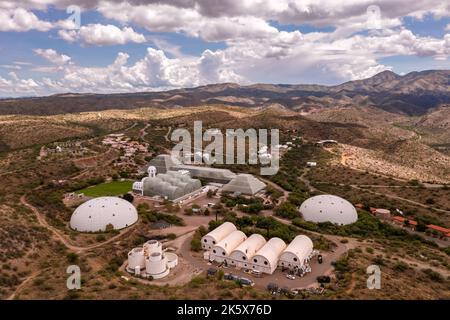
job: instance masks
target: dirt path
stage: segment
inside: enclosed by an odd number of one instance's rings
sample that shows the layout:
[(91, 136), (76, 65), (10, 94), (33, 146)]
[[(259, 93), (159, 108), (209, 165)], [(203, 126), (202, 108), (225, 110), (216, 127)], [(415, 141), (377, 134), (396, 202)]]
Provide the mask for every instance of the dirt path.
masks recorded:
[(276, 189), (283, 193), (283, 197), (282, 195), (278, 200), (278, 204), (279, 204), (287, 200), (289, 193), (289, 192), (285, 190), (281, 187), (275, 183), (267, 179), (262, 177), (257, 177), (261, 180), (271, 186), (275, 189)]
[(307, 188), (308, 188), (309, 192), (315, 192), (319, 191), (318, 189), (311, 185), (310, 180), (306, 178), (306, 174), (310, 171), (310, 168), (305, 168), (304, 172), (297, 178), (304, 183)]
[(171, 142), (168, 137), (172, 129), (170, 125), (168, 128), (168, 131), (164, 137), (167, 142)]
[(18, 285), (14, 291), (6, 300), (14, 300), (17, 295), (22, 288), (28, 283), (40, 274), (40, 271), (35, 271), (27, 277), (20, 285)]
[(140, 131), (140, 138), (144, 140), (145, 136), (149, 133), (146, 130), (149, 126), (150, 128), (150, 124), (147, 123), (144, 128), (143, 127)]
[(351, 276), (351, 281), (349, 287), (345, 292), (347, 293), (345, 294), (351, 294), (353, 291), (356, 285), (356, 280), (353, 272)]
[(39, 224), (43, 227), (50, 231), (54, 239), (59, 241), (63, 243), (68, 249), (79, 253), (87, 251), (98, 248), (118, 240), (121, 237), (131, 232), (136, 224), (130, 227), (116, 235), (103, 242), (96, 244), (88, 246), (82, 247), (71, 244), (69, 240), (57, 229), (49, 224), (46, 220), (44, 215), (35, 207), (26, 201), (25, 194), (20, 199), (21, 203), (32, 211), (36, 216)]
[(371, 193), (380, 196), (384, 196), (390, 198), (407, 202), (424, 208), (433, 210), (445, 213), (450, 213), (450, 211), (448, 210), (431, 207), (422, 203), (418, 202), (398, 196), (392, 195), (385, 193), (381, 193), (371, 190), (359, 187), (355, 185), (346, 185), (344, 186), (349, 186), (352, 188)]

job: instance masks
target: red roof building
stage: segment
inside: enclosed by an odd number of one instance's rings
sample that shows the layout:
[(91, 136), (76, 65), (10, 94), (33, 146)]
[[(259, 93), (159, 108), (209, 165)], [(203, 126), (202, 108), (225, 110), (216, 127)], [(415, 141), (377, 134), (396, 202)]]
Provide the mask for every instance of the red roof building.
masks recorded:
[(438, 231), (439, 232), (445, 235), (446, 235), (450, 234), (450, 229), (445, 228), (438, 226), (430, 224), (431, 225), (427, 225), (427, 228)]

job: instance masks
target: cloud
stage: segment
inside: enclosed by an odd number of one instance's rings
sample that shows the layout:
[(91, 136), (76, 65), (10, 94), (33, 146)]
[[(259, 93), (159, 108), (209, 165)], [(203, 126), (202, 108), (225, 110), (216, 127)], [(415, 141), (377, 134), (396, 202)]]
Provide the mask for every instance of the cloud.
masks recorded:
[[(102, 93), (158, 90), (202, 85), (217, 81), (222, 82), (245, 81), (242, 77), (237, 75), (230, 67), (224, 54), (219, 51), (215, 52), (207, 50), (198, 58), (168, 58), (163, 51), (148, 47), (146, 56), (130, 65), (128, 64), (129, 57), (128, 53), (119, 52), (115, 60), (106, 67), (82, 67), (72, 62), (70, 57), (51, 49), (35, 49), (35, 53), (52, 63), (41, 72), (58, 71), (61, 75), (57, 80), (46, 77), (42, 79), (31, 82), (30, 90), (22, 93), (27, 95), (73, 91), (80, 92), (98, 92)], [(20, 83), (24, 84), (33, 79), (21, 79), (15, 74), (9, 73), (11, 80), (2, 78), (3, 84), (0, 93), (8, 92), (7, 88)]]
[(81, 41), (83, 43), (89, 45), (105, 46), (106, 45), (122, 45), (129, 42), (140, 43), (146, 42), (146, 39), (144, 35), (136, 32), (130, 27), (124, 27), (121, 29), (116, 26), (110, 24), (106, 25), (98, 24), (90, 24), (83, 26), (78, 30), (68, 30), (62, 29), (58, 31), (59, 36), (63, 39), (69, 42)]
[(53, 64), (60, 66), (68, 63), (71, 59), (68, 55), (60, 54), (53, 49), (39, 49), (41, 48), (33, 50), (35, 53), (40, 56), (47, 60)]
[(10, 79), (6, 79), (0, 76), (0, 93), (2, 96), (11, 97), (21, 96), (28, 95), (36, 95), (42, 92), (40, 89), (40, 85), (32, 79), (20, 79), (14, 72), (10, 72), (9, 75)]
[[(0, 27), (18, 31), (25, 28), (46, 30), (55, 29), (61, 39), (87, 47), (151, 42), (157, 49), (149, 47), (140, 60), (131, 59), (128, 53), (122, 52), (106, 67), (84, 67), (76, 65), (70, 57), (50, 49), (36, 49), (35, 53), (48, 61), (50, 65), (36, 66), (31, 70), (45, 74), (43, 78), (36, 77), (32, 92), (94, 91), (99, 92), (120, 92), (165, 89), (194, 86), (217, 82), (237, 82), (241, 83), (262, 82), (294, 83), (305, 82), (337, 82), (365, 78), (393, 67), (379, 62), (383, 58), (394, 56), (410, 56), (431, 57), (437, 60), (446, 60), (450, 54), (450, 33), (440, 38), (415, 34), (403, 26), (403, 19), (408, 16), (420, 20), (429, 15), (436, 17), (450, 17), (450, 2), (439, 0), (377, 0), (375, 10), (369, 10), (373, 2), (368, 0), (337, 1), (333, 0), (223, 0), (219, 1), (203, 0), (166, 0), (91, 1), (83, 0), (76, 2), (86, 10), (97, 10), (110, 24), (86, 24), (77, 30), (70, 21), (64, 20), (49, 22), (39, 20), (32, 11), (48, 9), (49, 4), (63, 10), (73, 1), (65, 0), (20, 0), (0, 2), (0, 13), (9, 12), (5, 19), (0, 19)], [(152, 35), (151, 39), (136, 31), (142, 28), (153, 33), (176, 33), (203, 40), (202, 45), (219, 42), (223, 49), (217, 50), (206, 50), (193, 56), (183, 52), (184, 42), (177, 42), (168, 35)], [(20, 15), (28, 16), (28, 21), (35, 21), (26, 26), (12, 14), (19, 6), (24, 10)], [(305, 25), (327, 28), (312, 32), (302, 32)], [(1, 79), (12, 84), (21, 79), (8, 75)], [(280, 25), (291, 24), (285, 32)], [(14, 25), (9, 20), (17, 20)], [(297, 30), (291, 25), (298, 25)]]
[(21, 8), (7, 9), (2, 9), (0, 6), (0, 31), (6, 31), (25, 32), (34, 29), (40, 31), (49, 31), (52, 27), (52, 23), (45, 21), (40, 20), (34, 13)]

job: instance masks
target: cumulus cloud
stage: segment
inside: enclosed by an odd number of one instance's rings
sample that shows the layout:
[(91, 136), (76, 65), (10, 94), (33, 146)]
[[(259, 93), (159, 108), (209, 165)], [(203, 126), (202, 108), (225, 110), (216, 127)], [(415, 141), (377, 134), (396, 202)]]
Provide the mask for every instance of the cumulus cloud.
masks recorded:
[[(114, 61), (106, 67), (83, 67), (71, 62), (71, 58), (52, 49), (36, 49), (35, 53), (52, 63), (47, 68), (61, 73), (61, 77), (56, 80), (45, 77), (39, 80), (33, 80), (30, 87), (30, 91), (25, 94), (30, 95), (44, 92), (52, 93), (72, 91), (81, 92), (101, 92), (106, 93), (164, 89), (203, 85), (213, 82), (227, 82), (246, 81), (242, 77), (238, 76), (232, 69), (223, 53), (207, 50), (198, 58), (168, 58), (163, 51), (148, 47), (146, 56), (130, 65), (128, 61), (130, 56), (126, 53), (120, 52)], [(10, 80), (2, 78), (3, 86), (0, 92), (5, 91), (8, 86), (12, 86), (18, 83), (25, 83), (32, 79), (21, 79), (15, 74), (10, 73)]]
[(29, 95), (35, 95), (42, 94), (43, 91), (40, 91), (40, 85), (34, 80), (30, 78), (26, 79), (21, 79), (13, 72), (9, 72), (9, 79), (6, 79), (0, 76), (0, 93), (4, 96), (11, 97)]
[(122, 45), (129, 42), (140, 43), (146, 42), (146, 39), (144, 35), (136, 32), (130, 27), (124, 27), (121, 29), (116, 26), (110, 24), (106, 25), (98, 24), (87, 24), (89, 25), (83, 26), (78, 30), (68, 30), (62, 29), (58, 31), (60, 37), (69, 42), (80, 41), (85, 44), (102, 46), (107, 45)]
[[(39, 20), (31, 10), (46, 10), (50, 4), (63, 10), (73, 2), (68, 0), (19, 0), (0, 2), (0, 29), (20, 31), (27, 31), (19, 16), (27, 16), (32, 29), (45, 31), (54, 28), (63, 40), (88, 46), (123, 45), (129, 43), (144, 43), (151, 40), (134, 30), (145, 29), (150, 32), (177, 33), (201, 39), (205, 42), (221, 42), (225, 48), (218, 50), (205, 50), (196, 56), (186, 55), (178, 43), (152, 37), (151, 41), (159, 50), (148, 47), (144, 57), (132, 64), (127, 53), (121, 51), (108, 67), (79, 67), (67, 56), (50, 49), (38, 49), (34, 52), (52, 63), (48, 66), (39, 66), (32, 69), (39, 73), (58, 72), (59, 79), (43, 78), (35, 81), (34, 91), (42, 89), (50, 92), (75, 91), (121, 92), (173, 88), (200, 85), (217, 82), (284, 82), (315, 81), (317, 73), (323, 75), (319, 81), (331, 79), (335, 82), (365, 78), (392, 67), (379, 62), (381, 58), (392, 56), (418, 56), (446, 60), (450, 54), (450, 33), (441, 38), (416, 35), (403, 26), (403, 19), (408, 16), (418, 20), (430, 15), (437, 18), (450, 16), (450, 2), (440, 0), (377, 0), (373, 8), (371, 0), (338, 1), (332, 0), (247, 0), (243, 1), (227, 0), (216, 1), (206, 0), (139, 0), (117, 1), (108, 0), (96, 1), (81, 0), (76, 3), (86, 10), (96, 10), (112, 24), (84, 24), (78, 30), (68, 21), (47, 22)], [(304, 24), (320, 27), (326, 27), (325, 31), (301, 33)], [(281, 31), (280, 24), (300, 25), (297, 30)], [(2, 80), (11, 83), (21, 79), (8, 75)], [(15, 17), (12, 13), (18, 8), (25, 10)], [(2, 20), (1, 12), (9, 12)]]
[(0, 7), (0, 31), (10, 31), (23, 32), (35, 29), (41, 31), (49, 31), (52, 27), (52, 23), (45, 21), (40, 20), (33, 12), (20, 8), (8, 9), (4, 9)]
[(40, 56), (52, 63), (58, 66), (64, 65), (64, 64), (68, 63), (71, 59), (68, 55), (60, 54), (53, 49), (39, 49), (41, 48), (33, 50), (35, 53)]

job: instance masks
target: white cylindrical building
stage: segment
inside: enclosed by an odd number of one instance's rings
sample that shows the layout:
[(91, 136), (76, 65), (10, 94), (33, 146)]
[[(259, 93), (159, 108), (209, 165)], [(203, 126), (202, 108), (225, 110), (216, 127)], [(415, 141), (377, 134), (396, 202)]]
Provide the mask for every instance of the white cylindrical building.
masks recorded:
[(170, 270), (171, 269), (177, 266), (178, 262), (178, 256), (174, 253), (168, 252), (166, 252), (164, 253), (167, 259), (167, 266)]
[(162, 254), (162, 244), (156, 240), (150, 240), (145, 243), (144, 243), (143, 247), (146, 252), (146, 256), (147, 254), (148, 256), (155, 252)]
[(168, 275), (171, 269), (177, 266), (178, 262), (178, 257), (175, 253), (169, 252), (163, 252), (162, 245), (158, 240), (150, 240), (145, 242), (142, 247), (132, 249), (128, 254), (128, 264), (126, 270), (131, 273), (133, 273), (137, 276), (147, 277), (151, 277), (154, 279), (159, 279)]
[(227, 236), (238, 229), (232, 223), (228, 222), (225, 222), (201, 238), (202, 248), (205, 250), (210, 250), (217, 244)]
[(142, 247), (138, 247), (131, 250), (128, 254), (128, 270), (131, 272), (135, 272), (136, 268), (138, 268), (141, 270), (145, 268), (145, 261), (144, 250)]
[(151, 276), (155, 279), (158, 279), (164, 277), (169, 274), (170, 269), (167, 266), (167, 260), (163, 253), (157, 252), (152, 252), (152, 253), (148, 255), (146, 259), (145, 264), (146, 273), (150, 276)]
[(252, 269), (258, 271), (268, 274), (272, 274), (276, 269), (278, 264), (278, 260), (280, 256), (286, 247), (286, 243), (280, 238), (274, 237), (269, 240), (251, 259), (252, 265)]
[(223, 262), (228, 256), (236, 247), (247, 239), (246, 235), (242, 231), (236, 230), (231, 233), (219, 242), (214, 246), (213, 246), (210, 259), (218, 262), (219, 263)]
[(239, 268), (250, 268), (251, 259), (256, 253), (266, 242), (265, 238), (259, 234), (252, 234), (249, 238), (235, 248), (229, 255), (226, 259), (228, 265), (235, 266)]
[(282, 267), (293, 268), (301, 268), (307, 262), (308, 262), (313, 250), (313, 244), (312, 240), (308, 237), (304, 235), (297, 235), (293, 240), (282, 253), (280, 257), (278, 265)]

